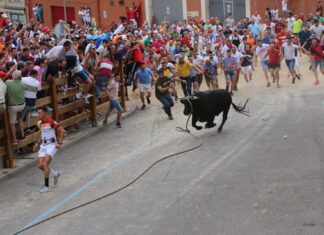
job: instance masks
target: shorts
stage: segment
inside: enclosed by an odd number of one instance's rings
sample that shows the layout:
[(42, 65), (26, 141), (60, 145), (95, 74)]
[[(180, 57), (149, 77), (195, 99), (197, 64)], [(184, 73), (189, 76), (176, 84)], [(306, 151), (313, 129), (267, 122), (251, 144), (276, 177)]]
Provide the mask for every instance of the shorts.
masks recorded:
[(7, 104), (4, 103), (0, 104), (0, 117), (6, 110), (6, 105)]
[(203, 80), (203, 74), (198, 74), (196, 75), (198, 82), (198, 84), (201, 85)]
[(43, 143), (40, 147), (40, 150), (38, 152), (38, 157), (41, 158), (48, 156), (51, 156), (53, 159), (55, 156), (55, 155), (57, 152), (56, 144), (54, 143), (50, 143), (52, 144), (43, 145)]
[(292, 60), (285, 60), (287, 66), (289, 70), (291, 70), (295, 68), (295, 59), (290, 59)]
[(84, 70), (81, 71), (74, 74), (79, 77), (79, 79), (80, 77), (82, 81), (85, 82), (89, 79), (89, 75), (90, 75), (88, 71)]
[(124, 112), (123, 111), (123, 110), (120, 103), (118, 99), (113, 99), (115, 100), (110, 100), (110, 110), (113, 110), (115, 107), (118, 113)]
[(247, 74), (252, 74), (253, 70), (252, 72), (252, 67), (250, 64), (249, 66), (243, 67), (241, 67), (242, 73), (246, 75)]
[(146, 92), (144, 91), (148, 92), (151, 92), (151, 88), (152, 90), (151, 84), (140, 84), (139, 87), (139, 91), (142, 92)]
[(233, 72), (226, 72), (224, 73), (225, 77), (226, 80), (229, 81), (234, 81), (236, 78), (234, 70)]
[(16, 124), (17, 122), (17, 117), (18, 113), (23, 111), (25, 106), (25, 104), (21, 104), (23, 105), (9, 106), (8, 107), (9, 118), (10, 124)]
[(266, 61), (261, 61), (261, 66), (263, 70), (268, 70), (269, 68), (269, 61), (268, 60)]
[(323, 71), (324, 71), (324, 62), (323, 58), (322, 60), (314, 60), (314, 58), (311, 62), (312, 69), (315, 70), (317, 69), (318, 65), (320, 65), (320, 70)]
[(18, 120), (22, 120), (25, 119), (26, 115), (32, 111), (34, 110), (34, 106), (28, 106), (26, 105), (23, 110), (24, 111), (21, 111), (18, 115)]
[(269, 64), (269, 69), (278, 69), (276, 68), (280, 69), (280, 64)]

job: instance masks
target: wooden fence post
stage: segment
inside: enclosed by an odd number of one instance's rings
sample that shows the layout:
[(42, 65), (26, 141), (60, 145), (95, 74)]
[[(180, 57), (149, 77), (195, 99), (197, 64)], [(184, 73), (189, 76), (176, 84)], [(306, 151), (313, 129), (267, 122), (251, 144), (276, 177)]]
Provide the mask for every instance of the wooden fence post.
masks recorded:
[(59, 121), (60, 121), (59, 118), (58, 100), (57, 88), (55, 78), (51, 81), (50, 82), (50, 86), (51, 102), (53, 110), (53, 116), (54, 120)]
[(4, 134), (5, 134), (4, 138), (5, 142), (6, 154), (3, 159), (3, 162), (4, 168), (13, 168), (14, 166), (14, 161), (12, 145), (11, 140), (10, 125), (8, 115), (8, 111), (7, 111), (3, 113), (4, 129)]
[(125, 89), (126, 85), (125, 87), (124, 74), (124, 70), (123, 66), (124, 62), (125, 61), (121, 60), (119, 62), (119, 72), (121, 88), (120, 90), (121, 100), (121, 104), (123, 108), (124, 112), (127, 112), (127, 110), (125, 102)]
[(97, 110), (97, 98), (96, 93), (95, 84), (94, 84), (91, 89), (92, 93), (93, 96), (90, 99), (90, 105), (89, 103), (90, 109), (92, 123), (92, 126), (95, 127), (98, 125)]

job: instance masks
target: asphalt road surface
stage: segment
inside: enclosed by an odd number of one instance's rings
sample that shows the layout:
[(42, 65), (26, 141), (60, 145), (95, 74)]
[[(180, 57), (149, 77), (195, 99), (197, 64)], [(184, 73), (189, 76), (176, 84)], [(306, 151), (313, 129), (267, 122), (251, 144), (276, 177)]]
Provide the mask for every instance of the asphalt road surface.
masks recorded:
[[(154, 102), (146, 111), (138, 111), (131, 117), (123, 121), (123, 129), (117, 129), (112, 125), (99, 130), (96, 134), (65, 148), (58, 154), (53, 163), (54, 168), (63, 172), (58, 185), (46, 194), (40, 194), (39, 190), (43, 182), (42, 174), (35, 166), (10, 179), (0, 182), (0, 234), (13, 234), (28, 225), (65, 210), (110, 192), (128, 183), (155, 161), (167, 155), (196, 146), (202, 142), (203, 146), (198, 149), (162, 162), (131, 186), (115, 195), (49, 221), (22, 233), (36, 235), (40, 234), (81, 235), (85, 234), (140, 235), (152, 234), (157, 235), (210, 235), (297, 235), (301, 234), (320, 235), (324, 233), (324, 86), (314, 87), (311, 73), (307, 72), (302, 81), (294, 85), (283, 75), (287, 73), (285, 68), (282, 72), (283, 80), (283, 87), (279, 89), (274, 87), (266, 88), (262, 75), (259, 70), (255, 87), (249, 88), (241, 81), (242, 90), (233, 97), (236, 103), (243, 103), (247, 97), (251, 98), (248, 104), (251, 118), (236, 113), (232, 108), (222, 134), (217, 134), (217, 128), (191, 132), (197, 137), (175, 131), (176, 126), (185, 126), (186, 117), (182, 115), (182, 105), (177, 103), (174, 112), (175, 121), (169, 121), (163, 113), (160, 104)], [(220, 117), (215, 121), (220, 124)]]

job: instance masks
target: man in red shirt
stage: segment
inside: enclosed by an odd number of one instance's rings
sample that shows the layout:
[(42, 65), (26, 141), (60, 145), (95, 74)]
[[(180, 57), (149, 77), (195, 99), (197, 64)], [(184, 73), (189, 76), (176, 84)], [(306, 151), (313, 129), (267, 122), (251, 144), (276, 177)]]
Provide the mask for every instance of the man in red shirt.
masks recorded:
[(286, 32), (284, 27), (282, 30), (281, 28), (281, 32), (276, 34), (275, 36), (275, 40), (276, 38), (278, 42), (276, 46), (279, 48), (281, 48), (282, 45), (285, 41), (287, 37), (287, 33), (289, 36), (289, 32)]
[(286, 28), (286, 27), (284, 19), (279, 19), (279, 20), (275, 25), (275, 33), (277, 34), (281, 32), (283, 31), (281, 30)]
[(280, 88), (279, 83), (279, 74), (281, 59), (280, 54), (280, 50), (276, 47), (275, 43), (271, 43), (269, 49), (268, 47), (269, 63), (269, 67), (271, 75), (273, 79), (273, 83), (277, 82), (277, 87)]
[(316, 38), (313, 38), (311, 43), (310, 50), (311, 51), (307, 51), (305, 48), (301, 48), (304, 52), (312, 57), (311, 62), (311, 66), (312, 70), (314, 73), (316, 81), (315, 80), (315, 85), (318, 85), (320, 82), (318, 78), (317, 68), (319, 64), (320, 66), (320, 70), (323, 75), (324, 75), (324, 58), (323, 47), (318, 41)]

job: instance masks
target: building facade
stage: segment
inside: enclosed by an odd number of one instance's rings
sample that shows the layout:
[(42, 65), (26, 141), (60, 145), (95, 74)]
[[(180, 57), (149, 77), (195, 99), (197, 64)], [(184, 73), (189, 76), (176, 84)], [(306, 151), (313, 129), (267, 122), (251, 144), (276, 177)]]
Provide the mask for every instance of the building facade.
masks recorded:
[(26, 22), (26, 11), (25, 13), (26, 5), (26, 1), (24, 0), (0, 0), (0, 12), (3, 13), (7, 14), (8, 18), (13, 22), (18, 22), (16, 21), (22, 22)]
[[(28, 0), (28, 13), (31, 18), (35, 15), (33, 8), (36, 4), (41, 5), (43, 12), (43, 21), (45, 25), (52, 27), (60, 20), (64, 20), (64, 1), (66, 4), (66, 11), (67, 21), (70, 23), (76, 22), (77, 24), (81, 24), (79, 13), (80, 8), (85, 7), (90, 9), (91, 19), (95, 24), (101, 28), (106, 28), (110, 26), (112, 22), (118, 22), (121, 16), (126, 16), (126, 7), (131, 7), (135, 2), (135, 5), (140, 5), (141, 21), (146, 21), (150, 22), (154, 20), (159, 23), (166, 18), (169, 22), (186, 19), (190, 17), (207, 20), (208, 18), (217, 16), (221, 19), (226, 18), (228, 14), (233, 14), (236, 20), (252, 14), (258, 11), (263, 18), (266, 7), (272, 7), (276, 6), (281, 10), (281, 0), (162, 0), (85, 0)], [(289, 8), (294, 12), (308, 14), (315, 11), (317, 0), (290, 0), (288, 4)], [(25, 2), (22, 0), (0, 0), (0, 2)]]

